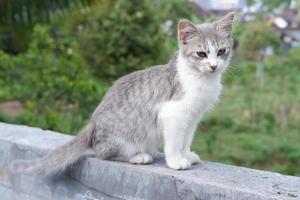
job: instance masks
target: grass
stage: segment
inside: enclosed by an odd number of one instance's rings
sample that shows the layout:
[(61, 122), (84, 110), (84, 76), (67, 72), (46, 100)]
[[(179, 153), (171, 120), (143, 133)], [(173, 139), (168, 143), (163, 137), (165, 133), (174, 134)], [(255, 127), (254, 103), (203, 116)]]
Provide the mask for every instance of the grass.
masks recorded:
[(270, 58), (265, 60), (265, 86), (260, 86), (255, 76), (255, 64), (251, 63), (234, 65), (232, 72), (226, 74), (224, 82), (224, 93), (220, 102), (212, 112), (207, 114), (200, 127), (195, 137), (193, 148), (203, 159), (242, 166), (273, 171), (291, 175), (300, 175), (300, 92), (299, 88), (300, 82), (300, 66), (294, 64), (300, 61), (295, 59), (295, 63), (290, 63), (290, 59)]

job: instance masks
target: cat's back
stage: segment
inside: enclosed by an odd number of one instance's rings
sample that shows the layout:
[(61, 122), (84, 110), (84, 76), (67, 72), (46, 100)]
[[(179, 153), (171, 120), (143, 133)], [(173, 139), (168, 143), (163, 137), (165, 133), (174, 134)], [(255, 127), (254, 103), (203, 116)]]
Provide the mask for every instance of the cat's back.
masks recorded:
[(134, 72), (122, 77), (116, 81), (110, 89), (110, 93), (117, 93), (120, 95), (128, 95), (134, 98), (141, 98), (145, 100), (149, 100), (155, 98), (159, 95), (163, 98), (169, 93), (173, 86), (175, 75), (172, 68), (167, 64), (165, 65), (158, 65), (147, 69)]
[(166, 64), (164, 65), (157, 65), (146, 69), (133, 72), (120, 78), (116, 81), (114, 83), (111, 89), (120, 89), (129, 86), (129, 87), (133, 86), (146, 87), (150, 87), (154, 85), (159, 86), (170, 79), (172, 79), (172, 68), (168, 65), (170, 64)]
[(136, 109), (139, 107), (145, 107), (154, 106), (160, 102), (164, 101), (170, 98), (176, 86), (175, 80), (176, 72), (169, 63), (165, 65), (159, 65), (151, 67), (147, 69), (137, 71), (124, 76), (115, 81), (111, 88), (107, 92), (97, 109), (96, 112), (100, 112), (116, 110), (125, 109), (123, 110), (132, 109)]

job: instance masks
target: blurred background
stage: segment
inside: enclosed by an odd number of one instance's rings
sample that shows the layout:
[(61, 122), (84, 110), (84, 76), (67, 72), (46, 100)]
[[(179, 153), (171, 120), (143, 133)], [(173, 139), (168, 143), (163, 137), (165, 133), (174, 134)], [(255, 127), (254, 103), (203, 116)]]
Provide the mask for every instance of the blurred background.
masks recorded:
[(198, 130), (192, 148), (199, 153), (202, 159), (279, 172), (292, 175), (300, 176), (300, 2), (293, 0), (157, 0), (133, 0), (129, 1), (121, 0), (0, 0), (0, 121), (17, 124), (24, 124), (75, 135), (87, 122), (91, 114), (113, 81), (119, 77), (136, 70), (143, 69), (153, 65), (167, 63), (173, 52), (177, 49), (176, 32), (177, 23), (180, 18), (186, 18), (196, 23), (209, 22), (232, 10), (236, 11), (237, 15), (234, 26), (233, 34), (235, 45), (233, 61), (224, 78), (224, 91), (222, 99), (213, 111), (206, 116)]

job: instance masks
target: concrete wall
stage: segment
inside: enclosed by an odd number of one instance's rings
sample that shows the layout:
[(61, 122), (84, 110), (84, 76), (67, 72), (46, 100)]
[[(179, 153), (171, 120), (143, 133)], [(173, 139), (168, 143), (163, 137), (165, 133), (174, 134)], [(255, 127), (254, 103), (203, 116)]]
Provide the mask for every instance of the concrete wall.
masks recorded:
[(163, 158), (161, 157), (157, 158), (154, 164), (143, 166), (124, 163), (105, 161), (101, 161), (95, 158), (90, 154), (82, 158), (80, 162), (68, 170), (63, 174), (48, 178), (13, 175), (8, 171), (8, 166), (11, 161), (17, 158), (33, 159), (42, 155), (47, 151), (59, 146), (72, 139), (72, 137), (58, 133), (25, 126), (10, 125), (4, 123), (0, 123), (0, 200), (89, 200), (112, 199), (130, 199), (134, 200), (145, 199), (158, 200), (195, 199), (199, 200), (238, 199), (260, 200), (261, 199), (282, 199), (293, 200), (300, 199), (300, 177), (285, 176), (281, 174), (203, 161), (189, 170), (183, 171), (175, 171), (167, 168)]

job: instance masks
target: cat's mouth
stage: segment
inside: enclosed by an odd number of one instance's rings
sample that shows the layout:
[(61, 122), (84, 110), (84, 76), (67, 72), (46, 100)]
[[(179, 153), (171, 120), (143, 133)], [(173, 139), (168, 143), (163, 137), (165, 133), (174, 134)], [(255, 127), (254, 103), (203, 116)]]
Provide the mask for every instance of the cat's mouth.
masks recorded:
[(202, 73), (206, 73), (211, 74), (216, 73), (221, 70), (220, 69), (219, 67), (215, 67), (213, 68), (210, 66), (203, 66), (199, 67), (198, 65), (197, 69), (198, 67), (198, 71), (200, 71)]
[(201, 70), (200, 68), (200, 72), (209, 74), (213, 74), (218, 72), (220, 70), (216, 69), (215, 70), (209, 69), (203, 69)]

